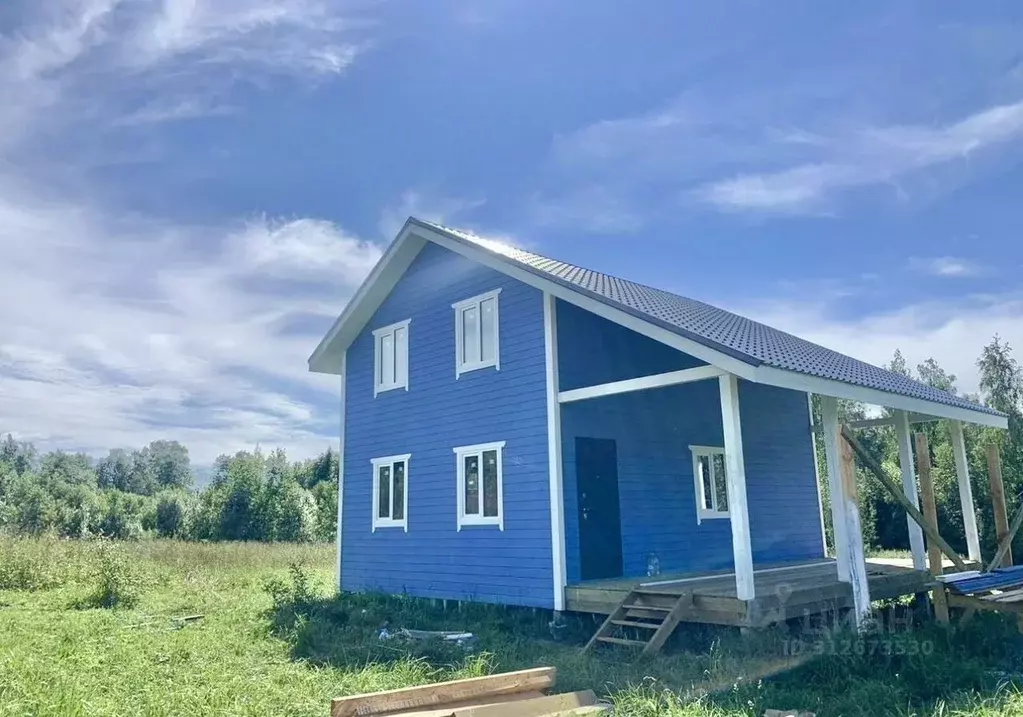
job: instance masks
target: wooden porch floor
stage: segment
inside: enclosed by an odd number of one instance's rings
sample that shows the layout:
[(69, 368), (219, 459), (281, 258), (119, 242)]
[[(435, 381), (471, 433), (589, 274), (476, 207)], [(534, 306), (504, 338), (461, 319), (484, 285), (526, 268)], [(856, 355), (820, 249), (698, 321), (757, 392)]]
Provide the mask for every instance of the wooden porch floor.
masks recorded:
[[(631, 590), (641, 586), (653, 606), (662, 594), (664, 606), (672, 605), (679, 595), (692, 594), (692, 602), (681, 621), (747, 627), (758, 627), (781, 621), (853, 606), (851, 587), (839, 581), (835, 560), (822, 560), (809, 563), (788, 564), (759, 567), (755, 572), (756, 599), (748, 602), (736, 598), (734, 572), (660, 575), (654, 578), (625, 578), (589, 581), (569, 585), (566, 589), (566, 608), (571, 611), (610, 614)], [(873, 601), (928, 591), (932, 580), (930, 574), (891, 561), (875, 562), (867, 560), (869, 589)]]

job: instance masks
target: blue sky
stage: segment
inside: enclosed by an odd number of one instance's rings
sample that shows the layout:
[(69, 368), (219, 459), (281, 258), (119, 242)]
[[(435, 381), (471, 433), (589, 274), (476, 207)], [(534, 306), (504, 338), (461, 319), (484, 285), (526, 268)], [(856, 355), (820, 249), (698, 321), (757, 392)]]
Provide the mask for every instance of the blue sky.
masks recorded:
[(870, 361), (884, 363), (899, 346), (912, 364), (932, 356), (959, 376), (961, 390), (976, 391), (975, 356), (995, 332), (1023, 347), (1020, 216), (1023, 211), (1023, 10), (1016, 3), (888, 2), (667, 2), (457, 0), (441, 3), (346, 0), (9, 0), (0, 5), (0, 412), (0, 428), (47, 447), (98, 451), (171, 437), (187, 443), (197, 463), (243, 447), (283, 445), (297, 457), (315, 454), (336, 440), (337, 382), (305, 372), (305, 359), (408, 214), (434, 219), (724, 306)]

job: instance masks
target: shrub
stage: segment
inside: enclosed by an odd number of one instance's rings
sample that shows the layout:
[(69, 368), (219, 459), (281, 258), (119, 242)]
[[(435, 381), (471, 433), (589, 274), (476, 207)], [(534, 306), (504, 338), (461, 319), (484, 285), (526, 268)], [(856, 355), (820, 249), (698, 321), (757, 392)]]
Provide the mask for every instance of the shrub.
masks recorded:
[(185, 531), (188, 511), (187, 495), (176, 492), (165, 492), (159, 496), (155, 511), (155, 530), (160, 537), (182, 537)]
[(97, 545), (97, 570), (95, 576), (95, 586), (91, 593), (76, 606), (85, 608), (133, 608), (138, 604), (148, 585), (145, 574), (140, 570), (121, 545), (113, 542), (99, 541)]

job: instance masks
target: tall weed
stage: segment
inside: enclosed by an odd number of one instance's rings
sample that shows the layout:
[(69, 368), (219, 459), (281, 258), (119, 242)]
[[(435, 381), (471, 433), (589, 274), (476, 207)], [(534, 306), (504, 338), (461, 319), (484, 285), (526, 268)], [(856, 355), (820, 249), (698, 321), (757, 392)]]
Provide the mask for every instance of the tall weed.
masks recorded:
[(145, 572), (141, 570), (123, 545), (115, 542), (97, 541), (96, 545), (96, 570), (93, 590), (76, 606), (84, 608), (133, 608), (139, 603), (150, 582)]

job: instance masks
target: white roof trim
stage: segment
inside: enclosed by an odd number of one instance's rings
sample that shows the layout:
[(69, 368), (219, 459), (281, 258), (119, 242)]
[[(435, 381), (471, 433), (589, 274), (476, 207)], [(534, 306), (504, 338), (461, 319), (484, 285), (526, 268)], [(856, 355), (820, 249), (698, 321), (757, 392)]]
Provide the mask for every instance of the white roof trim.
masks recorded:
[(1008, 425), (1006, 417), (893, 393), (764, 365), (755, 368), (752, 381), (759, 383), (837, 398), (845, 399), (942, 418), (1007, 429)]
[(582, 292), (520, 267), (491, 251), (458, 239), (410, 218), (310, 357), (309, 366), (312, 372), (339, 374), (341, 370), (341, 356), (364, 327), (427, 241), (481, 264), (627, 328), (681, 351), (746, 380), (781, 387), (1005, 429), (1008, 425), (1005, 417), (883, 391), (745, 361), (696, 341), (679, 335), (656, 324), (593, 298)]

